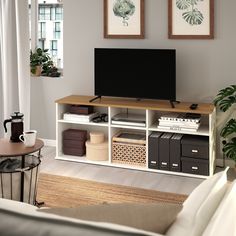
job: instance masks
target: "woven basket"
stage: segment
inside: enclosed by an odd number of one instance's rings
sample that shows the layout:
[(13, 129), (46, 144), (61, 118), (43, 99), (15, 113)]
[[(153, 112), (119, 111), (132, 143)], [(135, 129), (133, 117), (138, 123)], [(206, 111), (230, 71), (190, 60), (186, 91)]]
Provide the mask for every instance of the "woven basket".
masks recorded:
[(116, 163), (133, 165), (144, 166), (146, 165), (146, 148), (145, 141), (141, 140), (139, 140), (121, 139), (117, 138), (118, 134), (113, 137), (112, 146), (112, 162)]

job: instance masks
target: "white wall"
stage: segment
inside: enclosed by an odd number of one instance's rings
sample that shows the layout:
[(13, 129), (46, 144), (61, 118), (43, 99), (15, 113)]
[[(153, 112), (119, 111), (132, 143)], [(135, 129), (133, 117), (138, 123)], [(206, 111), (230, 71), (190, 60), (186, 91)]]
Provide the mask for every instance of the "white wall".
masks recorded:
[(64, 77), (60, 79), (51, 78), (45, 79), (36, 78), (32, 79), (32, 87), (31, 91), (32, 99), (32, 112), (31, 120), (32, 128), (38, 130), (40, 137), (48, 139), (55, 139), (55, 105), (54, 101), (59, 98), (72, 94), (93, 95), (94, 80), (93, 75), (94, 68), (93, 48), (98, 47), (153, 48), (175, 48), (177, 51), (177, 100), (183, 101), (200, 102), (209, 102), (213, 99), (219, 89), (236, 82), (236, 62), (235, 58), (236, 48), (236, 33), (235, 28), (236, 16), (235, 12), (236, 6), (236, 1), (232, 0), (215, 0), (215, 40), (169, 40), (167, 36), (168, 22), (168, 18), (167, 14), (168, 8), (168, 0), (145, 0), (145, 39), (141, 40), (103, 39), (103, 0), (64, 0)]

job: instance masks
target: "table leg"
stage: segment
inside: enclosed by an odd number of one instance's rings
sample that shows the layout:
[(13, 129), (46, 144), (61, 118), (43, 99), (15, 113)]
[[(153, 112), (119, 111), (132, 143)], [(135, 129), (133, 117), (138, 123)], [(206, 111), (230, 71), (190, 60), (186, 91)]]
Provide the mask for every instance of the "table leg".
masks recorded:
[[(43, 202), (39, 202), (36, 200), (37, 196), (37, 186), (35, 186), (35, 200), (34, 205), (38, 207), (39, 209), (42, 205), (46, 204), (42, 201)], [(39, 149), (38, 153), (38, 157), (40, 160), (41, 154), (41, 149)], [(36, 178), (37, 180), (37, 177)]]
[[(21, 172), (21, 192), (20, 201), (23, 202), (24, 200), (24, 172)], [(22, 170), (25, 166), (25, 155), (22, 155), (21, 166)]]

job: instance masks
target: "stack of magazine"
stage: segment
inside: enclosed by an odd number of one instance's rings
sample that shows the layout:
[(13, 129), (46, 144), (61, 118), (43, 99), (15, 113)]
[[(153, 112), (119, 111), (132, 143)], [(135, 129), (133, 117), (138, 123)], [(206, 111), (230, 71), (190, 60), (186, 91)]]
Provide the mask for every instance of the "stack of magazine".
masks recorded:
[(159, 121), (157, 127), (158, 128), (162, 129), (171, 130), (176, 131), (174, 130), (185, 131), (197, 131), (200, 125), (201, 117), (201, 115), (199, 114), (187, 113), (170, 113), (160, 117), (158, 120)]
[(63, 119), (67, 121), (82, 122), (89, 122), (95, 117), (99, 115), (99, 113), (97, 112), (89, 114), (88, 115), (84, 114), (76, 114), (68, 113), (64, 113), (63, 118)]

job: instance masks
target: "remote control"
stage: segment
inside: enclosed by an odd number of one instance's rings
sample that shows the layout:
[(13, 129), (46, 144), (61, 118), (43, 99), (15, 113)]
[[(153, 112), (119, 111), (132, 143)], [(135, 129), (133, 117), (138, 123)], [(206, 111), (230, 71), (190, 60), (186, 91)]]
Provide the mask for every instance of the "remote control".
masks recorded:
[(197, 109), (198, 105), (199, 104), (193, 104), (195, 103), (191, 104), (191, 106), (189, 107), (192, 111), (193, 110)]

